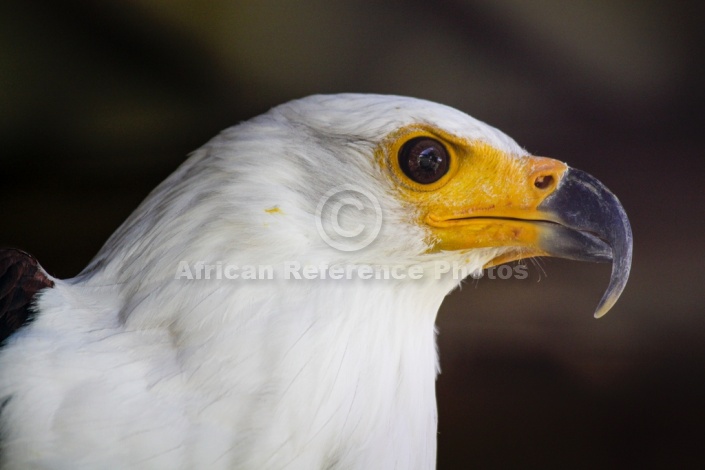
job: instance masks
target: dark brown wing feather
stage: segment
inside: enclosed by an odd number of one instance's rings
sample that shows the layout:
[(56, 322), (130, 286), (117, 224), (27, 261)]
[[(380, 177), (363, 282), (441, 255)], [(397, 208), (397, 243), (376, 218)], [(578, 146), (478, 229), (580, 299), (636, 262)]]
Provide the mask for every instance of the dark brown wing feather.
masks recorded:
[(23, 251), (16, 249), (0, 249), (0, 343), (22, 326), (31, 320), (32, 314), (31, 307), (35, 294), (42, 289), (55, 286), (53, 282), (47, 275), (33, 256)]

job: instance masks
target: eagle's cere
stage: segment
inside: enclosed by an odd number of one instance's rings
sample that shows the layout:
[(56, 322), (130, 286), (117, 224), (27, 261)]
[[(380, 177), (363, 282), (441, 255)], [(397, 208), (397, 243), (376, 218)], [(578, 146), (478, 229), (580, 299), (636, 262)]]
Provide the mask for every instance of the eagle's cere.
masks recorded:
[[(509, 261), (540, 255), (613, 262), (612, 279), (595, 315), (609, 311), (625, 286), (631, 262), (631, 229), (619, 201), (597, 179), (555, 160), (531, 156), (504, 133), (449, 107), (405, 97), (350, 94), (308, 97), (279, 106), (265, 114), (224, 131), (200, 149), (147, 197), (78, 277), (67, 280), (52, 279), (29, 255), (17, 250), (0, 251), (0, 330), (6, 338), (0, 351), (1, 464), (7, 469), (66, 468), (426, 469), (435, 467), (437, 418), (434, 385), (438, 369), (433, 322), (444, 296), (462, 281), (457, 272), (469, 273)], [(283, 276), (288, 271), (310, 266), (331, 268), (302, 276)]]

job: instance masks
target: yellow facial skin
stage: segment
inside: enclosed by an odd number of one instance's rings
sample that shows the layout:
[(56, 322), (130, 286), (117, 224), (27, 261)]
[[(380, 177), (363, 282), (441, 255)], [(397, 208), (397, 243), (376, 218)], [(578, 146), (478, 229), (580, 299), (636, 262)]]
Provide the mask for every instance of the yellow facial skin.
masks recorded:
[[(417, 209), (418, 223), (428, 226), (432, 235), (430, 252), (464, 250), (489, 247), (516, 247), (516, 249), (490, 262), (486, 267), (523, 258), (547, 255), (538, 245), (541, 226), (531, 221), (550, 220), (537, 209), (540, 203), (555, 190), (563, 174), (569, 168), (564, 163), (548, 158), (530, 156), (519, 158), (509, 155), (485, 143), (463, 140), (430, 126), (410, 126), (388, 137), (379, 153), (379, 158), (397, 184), (402, 199)], [(415, 137), (429, 137), (437, 140), (445, 146), (450, 159), (450, 169), (438, 182), (426, 185), (413, 182), (400, 168), (398, 160), (399, 151), (406, 142)]]

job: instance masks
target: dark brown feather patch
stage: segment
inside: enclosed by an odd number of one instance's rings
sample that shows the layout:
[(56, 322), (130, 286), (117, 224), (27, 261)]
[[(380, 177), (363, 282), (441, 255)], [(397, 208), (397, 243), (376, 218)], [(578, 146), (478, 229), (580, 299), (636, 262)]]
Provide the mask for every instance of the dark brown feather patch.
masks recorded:
[(33, 256), (23, 251), (16, 249), (0, 249), (0, 343), (25, 324), (31, 321), (33, 313), (31, 309), (32, 303), (36, 293), (42, 289), (55, 286), (53, 282), (47, 275)]

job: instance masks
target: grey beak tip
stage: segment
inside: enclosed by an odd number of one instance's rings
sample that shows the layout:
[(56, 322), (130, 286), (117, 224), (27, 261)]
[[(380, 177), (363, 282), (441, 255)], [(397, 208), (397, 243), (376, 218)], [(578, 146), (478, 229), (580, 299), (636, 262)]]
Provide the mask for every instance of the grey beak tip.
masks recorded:
[(577, 260), (596, 261), (605, 261), (612, 260), (612, 271), (609, 284), (595, 311), (595, 317), (599, 318), (609, 311), (616, 302), (625, 288), (631, 268), (633, 241), (631, 227), (627, 216), (618, 198), (598, 180), (589, 174), (570, 167), (564, 174), (558, 187), (539, 207), (553, 216), (562, 227), (555, 230), (554, 240), (548, 239), (547, 251), (553, 255)]

